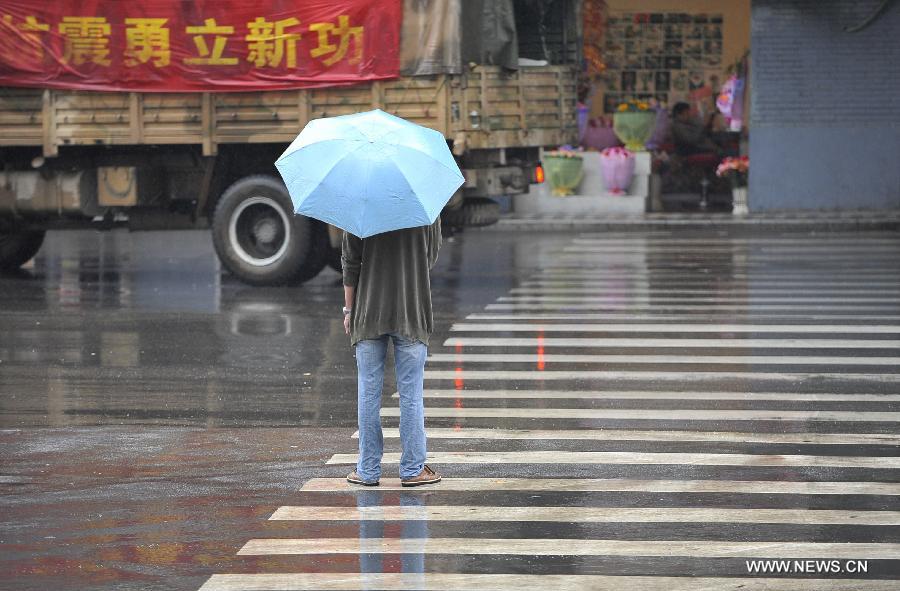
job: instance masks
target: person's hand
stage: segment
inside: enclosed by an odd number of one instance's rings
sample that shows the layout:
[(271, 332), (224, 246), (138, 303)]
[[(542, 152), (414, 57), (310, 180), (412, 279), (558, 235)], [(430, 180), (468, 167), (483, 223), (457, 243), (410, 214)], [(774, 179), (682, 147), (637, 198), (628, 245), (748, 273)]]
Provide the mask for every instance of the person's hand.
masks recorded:
[(344, 318), (344, 322), (343, 322), (345, 330), (345, 334), (349, 335), (350, 333), (350, 315), (345, 313)]

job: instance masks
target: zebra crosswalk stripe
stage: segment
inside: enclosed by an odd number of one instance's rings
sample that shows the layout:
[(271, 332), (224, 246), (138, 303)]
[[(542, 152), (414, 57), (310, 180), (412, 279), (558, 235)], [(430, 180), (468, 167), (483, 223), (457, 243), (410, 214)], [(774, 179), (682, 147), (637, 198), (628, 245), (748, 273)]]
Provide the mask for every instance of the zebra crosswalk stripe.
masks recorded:
[[(562, 440), (609, 441), (628, 441), (711, 442), (824, 445), (900, 445), (900, 435), (876, 433), (767, 433), (716, 431), (636, 430), (601, 429), (526, 429), (478, 428), (444, 428), (430, 427), (427, 431), (428, 440), (453, 439), (487, 439), (507, 441), (518, 440), (536, 440), (541, 441)], [(399, 428), (385, 428), (382, 435), (387, 439), (399, 439)], [(353, 439), (358, 439), (358, 431), (353, 434)]]
[(522, 338), (506, 337), (455, 337), (444, 340), (444, 346), (479, 347), (549, 347), (590, 348), (612, 347), (621, 348), (661, 348), (672, 347), (683, 348), (800, 349), (900, 349), (900, 340), (892, 339), (877, 340), (847, 339), (794, 339), (773, 338), (769, 339), (749, 338), (681, 338), (677, 339), (617, 337), (609, 338), (590, 338), (526, 337)]
[[(545, 408), (431, 407), (426, 414), (432, 418), (470, 418), (475, 417), (492, 418), (559, 419), (613, 419), (707, 421), (736, 420), (829, 422), (900, 422), (900, 412), (876, 411), (792, 410), (674, 409), (620, 408), (605, 409), (587, 408)], [(383, 407), (381, 417), (399, 417), (401, 410), (397, 407)]]
[(249, 540), (239, 551), (239, 555), (329, 554), (397, 554), (413, 552), (423, 554), (482, 554), (547, 556), (558, 555), (581, 556), (591, 555), (612, 556), (659, 556), (768, 558), (784, 556), (798, 559), (827, 557), (835, 559), (897, 559), (900, 555), (900, 544), (890, 543), (736, 542), (665, 540), (646, 541), (587, 539), (513, 538), (397, 538), (318, 538), (300, 539), (282, 538)]
[(427, 357), (430, 363), (448, 362), (455, 363), (536, 363), (540, 361), (548, 363), (572, 363), (591, 364), (614, 363), (641, 364), (693, 364), (716, 365), (720, 364), (761, 365), (848, 365), (887, 366), (900, 369), (900, 357), (866, 356), (819, 356), (797, 355), (766, 356), (760, 355), (672, 355), (650, 354), (637, 355), (631, 354), (576, 354), (534, 353), (515, 354), (495, 353), (437, 353)]
[(269, 520), (344, 521), (360, 521), (364, 520), (393, 521), (411, 520), (448, 521), (603, 523), (756, 523), (822, 525), (854, 525), (893, 526), (900, 525), (900, 511), (868, 511), (805, 509), (747, 509), (688, 507), (657, 507), (649, 508), (617, 507), (523, 506), (445, 505), (380, 505), (349, 507), (345, 506), (283, 506), (276, 510)]
[[(900, 456), (882, 457), (856, 456), (835, 456), (792, 454), (775, 455), (722, 453), (680, 453), (565, 451), (561, 450), (541, 451), (493, 452), (453, 452), (437, 451), (429, 454), (429, 462), (448, 464), (590, 464), (603, 465), (630, 464), (661, 465), (752, 466), (858, 468), (893, 470), (900, 469)], [(326, 464), (357, 464), (358, 454), (333, 454)], [(382, 464), (399, 464), (400, 453), (390, 452), (383, 455)]]
[(627, 333), (631, 332), (674, 333), (774, 333), (859, 334), (900, 334), (900, 325), (864, 325), (854, 324), (844, 325), (822, 324), (736, 324), (698, 323), (684, 322), (663, 324), (657, 323), (635, 324), (611, 323), (553, 324), (541, 323), (518, 324), (510, 323), (457, 323), (451, 326), (450, 332), (616, 332)]
[(703, 297), (690, 296), (682, 297), (661, 297), (655, 294), (633, 294), (629, 296), (615, 295), (601, 295), (595, 293), (591, 295), (577, 294), (547, 294), (525, 295), (521, 294), (495, 298), (498, 302), (578, 304), (586, 302), (601, 303), (642, 303), (651, 302), (659, 306), (670, 303), (695, 304), (714, 304), (734, 302), (756, 305), (765, 303), (772, 304), (822, 303), (839, 304), (843, 306), (874, 304), (890, 304), (894, 306), (900, 305), (900, 298), (890, 297), (850, 296), (846, 294), (830, 297), (817, 297), (805, 296), (781, 297), (763, 296), (753, 293), (738, 294), (729, 296)]
[[(624, 321), (635, 322), (637, 327), (643, 322), (675, 321), (684, 322), (696, 322), (702, 320), (714, 325), (720, 325), (723, 321), (732, 319), (733, 315), (723, 313), (711, 314), (702, 309), (684, 314), (670, 314), (653, 311), (638, 314), (621, 311), (613, 311), (600, 313), (584, 312), (576, 314), (568, 313), (473, 313), (466, 316), (466, 320), (493, 321), (526, 321), (544, 323), (550, 321), (578, 321), (582, 322), (605, 321), (620, 322)], [(799, 320), (813, 322), (830, 322), (843, 321), (866, 322), (877, 321), (881, 323), (900, 320), (900, 315), (829, 314), (825, 315), (768, 312), (763, 314), (750, 310), (742, 315), (743, 319), (766, 322), (768, 326), (773, 320), (793, 323)], [(869, 324), (861, 325), (852, 325), (857, 329), (849, 332), (864, 333)], [(845, 329), (837, 333), (848, 333)], [(806, 324), (800, 326), (816, 326)]]
[[(494, 399), (501, 400), (524, 399), (557, 400), (614, 400), (623, 399), (646, 400), (722, 400), (759, 401), (850, 402), (900, 402), (900, 394), (830, 393), (757, 392), (753, 391), (728, 392), (724, 391), (668, 391), (646, 390), (637, 391), (625, 390), (560, 390), (496, 389), (474, 390), (436, 389), (427, 388), (422, 392), (425, 399)], [(395, 392), (391, 398), (398, 399), (400, 394)]]
[(198, 591), (357, 591), (375, 589), (386, 591), (403, 591), (411, 589), (422, 591), (445, 591), (479, 589), (485, 591), (520, 591), (524, 589), (554, 589), (558, 591), (621, 591), (627, 589), (640, 589), (644, 591), (694, 591), (701, 589), (720, 591), (837, 591), (896, 591), (896, 580), (854, 580), (842, 578), (775, 578), (756, 576), (751, 578), (658, 576), (628, 576), (577, 574), (487, 574), (465, 573), (369, 573), (288, 572), (284, 573), (214, 574)]
[[(685, 371), (663, 371), (643, 370), (637, 371), (603, 370), (568, 370), (564, 371), (524, 370), (425, 370), (425, 380), (480, 381), (537, 381), (542, 382), (580, 380), (647, 380), (683, 382), (686, 378)], [(803, 371), (781, 372), (759, 371), (724, 371), (691, 371), (689, 377), (693, 382), (716, 381), (731, 379), (777, 381), (798, 383), (813, 379), (847, 380), (852, 379), (858, 382), (873, 383), (893, 383), (900, 382), (900, 373), (844, 372), (815, 372)]]
[[(607, 282), (542, 281), (525, 281), (517, 288), (510, 289), (509, 293), (515, 295), (558, 295), (571, 294), (575, 295), (622, 296), (657, 296), (661, 294), (706, 296), (710, 294), (710, 290), (687, 287), (675, 287), (654, 289), (642, 288), (638, 285), (627, 288), (609, 286)], [(737, 286), (717, 290), (716, 295), (730, 295), (752, 297), (764, 294), (790, 297), (799, 293), (805, 295), (810, 294), (834, 296), (843, 296), (900, 295), (900, 287), (891, 289), (874, 287), (862, 290), (858, 289), (821, 286), (804, 289), (780, 287), (776, 288), (764, 287), (754, 284), (752, 288)]]
[[(900, 496), (900, 482), (876, 482), (854, 481), (827, 482), (823, 481), (735, 480), (694, 480), (570, 478), (444, 478), (438, 490), (444, 492), (517, 491), (540, 492), (641, 492), (664, 493), (729, 493), (753, 495), (785, 494), (790, 495), (869, 495)], [(302, 486), (301, 491), (310, 492), (354, 492), (359, 490), (342, 478), (312, 478)], [(436, 491), (432, 489), (402, 487), (399, 479), (383, 478), (378, 490), (403, 490), (410, 493)]]
[(661, 302), (649, 304), (621, 300), (602, 303), (591, 302), (585, 303), (568, 303), (562, 302), (554, 304), (540, 302), (488, 304), (484, 310), (505, 310), (509, 311), (528, 310), (552, 311), (571, 310), (660, 310), (688, 312), (694, 310), (707, 312), (714, 311), (725, 311), (740, 312), (751, 310), (780, 311), (814, 310), (818, 312), (829, 310), (845, 311), (850, 310), (863, 310), (867, 312), (881, 310), (896, 312), (899, 304), (870, 304), (847, 302), (836, 304), (757, 304), (749, 301), (742, 304), (709, 303), (701, 302), (674, 304)]

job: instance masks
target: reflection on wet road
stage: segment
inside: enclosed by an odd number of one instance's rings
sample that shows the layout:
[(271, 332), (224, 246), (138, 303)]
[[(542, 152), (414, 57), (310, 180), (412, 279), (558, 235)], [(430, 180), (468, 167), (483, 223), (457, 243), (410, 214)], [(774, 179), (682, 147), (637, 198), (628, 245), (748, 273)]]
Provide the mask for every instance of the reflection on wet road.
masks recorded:
[[(356, 389), (355, 362), (341, 323), (342, 294), (339, 274), (327, 268), (316, 279), (298, 288), (262, 288), (245, 286), (221, 274), (206, 232), (124, 234), (51, 233), (43, 250), (30, 269), (1, 279), (0, 310), (5, 311), (0, 339), (0, 388), (11, 394), (1, 399), (3, 426), (55, 426), (138, 423), (143, 424), (212, 426), (283, 425), (355, 426), (355, 397), (345, 396)], [(484, 244), (460, 244), (447, 242), (435, 274), (435, 300), (438, 330), (468, 310), (480, 309), (486, 295), (509, 288), (517, 270), (515, 258), (522, 255), (512, 244), (488, 246), (491, 258), (470, 264)]]
[[(329, 270), (301, 288), (249, 289), (221, 275), (204, 234), (56, 234), (29, 270), (1, 279), (0, 436), (12, 460), (4, 468), (3, 580), (18, 589), (461, 589), (895, 589), (900, 571), (900, 235), (876, 233), (746, 237), (685, 233), (522, 235), (487, 230), (469, 232), (446, 244), (433, 277), (437, 326), (425, 378), (430, 460), (446, 477), (439, 485), (405, 490), (391, 474), (399, 460), (397, 399), (390, 378), (384, 391), (385, 477), (377, 489), (351, 487), (342, 478), (355, 462), (355, 364), (341, 325), (339, 275)], [(749, 572), (748, 560), (790, 560), (785, 573)]]

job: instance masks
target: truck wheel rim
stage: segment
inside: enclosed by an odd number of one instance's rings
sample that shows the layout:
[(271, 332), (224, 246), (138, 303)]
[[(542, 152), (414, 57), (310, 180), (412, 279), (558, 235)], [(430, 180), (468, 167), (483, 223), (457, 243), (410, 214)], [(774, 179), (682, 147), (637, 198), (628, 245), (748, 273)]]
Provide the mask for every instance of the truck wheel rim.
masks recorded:
[(231, 215), (229, 226), (229, 238), (231, 245), (239, 259), (250, 265), (260, 267), (270, 265), (282, 257), (287, 249), (291, 236), (291, 227), (290, 222), (282, 207), (274, 200), (268, 197), (256, 196), (242, 201)]

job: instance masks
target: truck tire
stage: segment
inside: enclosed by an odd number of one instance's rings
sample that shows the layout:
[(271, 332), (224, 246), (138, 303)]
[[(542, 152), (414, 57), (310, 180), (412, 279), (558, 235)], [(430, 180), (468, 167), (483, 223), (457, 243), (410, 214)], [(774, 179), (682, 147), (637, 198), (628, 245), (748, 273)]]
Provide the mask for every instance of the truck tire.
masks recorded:
[(240, 280), (253, 285), (278, 285), (291, 283), (297, 278), (310, 252), (313, 229), (310, 218), (294, 214), (293, 205), (286, 188), (282, 182), (268, 175), (255, 175), (240, 179), (227, 188), (217, 203), (212, 220), (212, 230), (214, 247), (223, 265)]
[(46, 232), (39, 230), (17, 230), (0, 222), (0, 270), (14, 270), (33, 258), (40, 249)]
[(499, 204), (489, 198), (481, 197), (466, 198), (461, 208), (450, 210), (444, 210), (442, 214), (442, 224), (452, 227), (477, 226), (487, 226), (497, 223), (499, 219)]
[(310, 220), (312, 232), (310, 249), (305, 261), (301, 266), (297, 274), (291, 281), (296, 284), (302, 283), (311, 279), (316, 276), (324, 269), (328, 262), (329, 251), (331, 248), (326, 224), (317, 220)]

